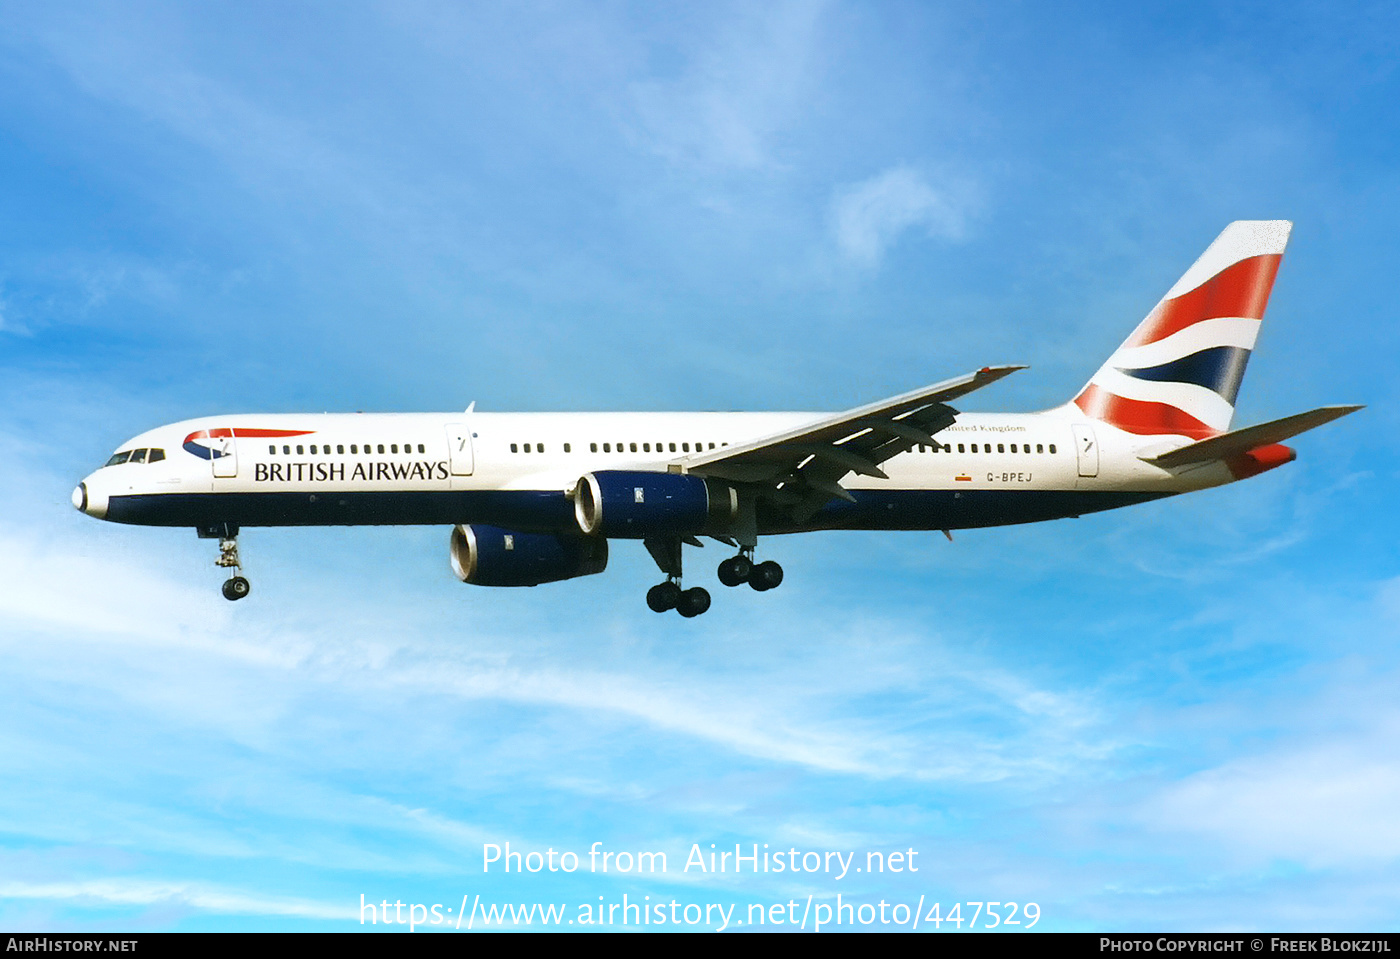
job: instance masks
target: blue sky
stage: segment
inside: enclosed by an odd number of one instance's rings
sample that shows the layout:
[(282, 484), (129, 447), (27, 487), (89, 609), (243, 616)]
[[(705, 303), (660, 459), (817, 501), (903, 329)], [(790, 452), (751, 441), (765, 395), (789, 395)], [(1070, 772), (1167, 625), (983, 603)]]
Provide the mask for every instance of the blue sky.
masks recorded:
[[(1390, 4), (790, 4), (212, 5), (9, 5), (0, 12), (0, 455), (0, 924), (9, 929), (356, 929), (359, 899), (414, 902), (656, 900), (761, 902), (818, 899), (1038, 902), (1042, 929), (1395, 929), (1400, 918), (1400, 580), (1395, 401), (1399, 16)], [(1368, 403), (1365, 412), (1298, 440), (1299, 462), (1241, 485), (1072, 521), (959, 535), (836, 533), (764, 541), (788, 580), (766, 595), (713, 585), (718, 547), (688, 558), (717, 593), (713, 611), (691, 622), (647, 612), (641, 595), (658, 576), (638, 545), (620, 543), (605, 576), (520, 591), (467, 588), (449, 574), (446, 529), (250, 530), (241, 538), (255, 593), (235, 606), (218, 596), (213, 544), (182, 531), (108, 527), (73, 511), (69, 490), (127, 436), (182, 417), (236, 411), (708, 409), (841, 409), (992, 363), (1032, 364), (964, 408), (1035, 410), (1065, 401), (1228, 221), (1250, 217), (1297, 222), (1236, 417), (1247, 424), (1334, 402)], [(818, 849), (919, 849), (919, 875), (697, 877), (677, 870), (692, 842)], [(522, 849), (665, 849), (667, 877), (481, 875), (482, 842)]]

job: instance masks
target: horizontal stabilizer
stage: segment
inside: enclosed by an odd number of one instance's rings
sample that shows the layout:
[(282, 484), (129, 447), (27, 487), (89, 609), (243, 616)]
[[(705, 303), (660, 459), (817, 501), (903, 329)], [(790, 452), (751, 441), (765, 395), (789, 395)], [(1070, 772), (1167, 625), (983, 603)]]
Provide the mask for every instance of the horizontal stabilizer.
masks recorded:
[(1339, 405), (1323, 407), (1266, 423), (1220, 434), (1154, 457), (1144, 457), (1145, 461), (1163, 468), (1173, 468), (1194, 463), (1220, 460), (1284, 440), (1364, 408), (1360, 405)]

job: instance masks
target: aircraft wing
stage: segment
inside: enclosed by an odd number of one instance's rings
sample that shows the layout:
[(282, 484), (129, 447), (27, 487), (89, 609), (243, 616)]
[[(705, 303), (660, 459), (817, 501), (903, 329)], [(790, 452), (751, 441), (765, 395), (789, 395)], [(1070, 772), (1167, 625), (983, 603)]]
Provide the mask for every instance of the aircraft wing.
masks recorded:
[(1364, 408), (1358, 405), (1338, 405), (1323, 407), (1277, 420), (1216, 435), (1154, 457), (1146, 458), (1147, 462), (1163, 468), (1170, 468), (1200, 462), (1219, 460), (1231, 455), (1247, 452), (1262, 446), (1274, 444)]
[(792, 507), (800, 521), (834, 497), (853, 499), (838, 481), (849, 472), (886, 479), (878, 464), (919, 444), (934, 445), (933, 434), (953, 423), (956, 412), (945, 404), (1026, 367), (1012, 365), (983, 368), (975, 372), (834, 415), (800, 428), (682, 459), (679, 464), (685, 471), (743, 483), (772, 484), (779, 502)]

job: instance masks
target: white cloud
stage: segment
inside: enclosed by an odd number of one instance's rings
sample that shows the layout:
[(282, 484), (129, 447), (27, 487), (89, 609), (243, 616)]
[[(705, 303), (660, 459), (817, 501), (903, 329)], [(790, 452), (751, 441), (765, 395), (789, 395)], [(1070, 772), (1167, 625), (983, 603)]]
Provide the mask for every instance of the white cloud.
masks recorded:
[(772, 141), (800, 112), (809, 87), (822, 3), (802, 2), (739, 6), (718, 35), (695, 43), (688, 67), (678, 79), (651, 79), (634, 83), (631, 90), (639, 137), (649, 149), (675, 163), (714, 169), (754, 170), (781, 166)]
[(845, 256), (861, 265), (876, 266), (888, 248), (908, 230), (922, 228), (930, 238), (957, 239), (962, 235), (969, 204), (966, 186), (934, 188), (920, 172), (906, 166), (896, 166), (869, 179), (838, 191), (832, 205), (833, 228), (838, 245)]
[(1241, 760), (1190, 777), (1149, 804), (1143, 815), (1156, 825), (1205, 835), (1225, 848), (1271, 860), (1293, 860), (1317, 867), (1369, 860), (1393, 860), (1400, 856), (1400, 757), (1394, 749), (1368, 752), (1349, 742), (1338, 742), (1309, 749)]
[(52, 882), (0, 882), (0, 899), (69, 900), (138, 906), (181, 905), (211, 912), (242, 915), (283, 916), (330, 920), (354, 919), (356, 908), (299, 899), (278, 899), (199, 883), (118, 878)]

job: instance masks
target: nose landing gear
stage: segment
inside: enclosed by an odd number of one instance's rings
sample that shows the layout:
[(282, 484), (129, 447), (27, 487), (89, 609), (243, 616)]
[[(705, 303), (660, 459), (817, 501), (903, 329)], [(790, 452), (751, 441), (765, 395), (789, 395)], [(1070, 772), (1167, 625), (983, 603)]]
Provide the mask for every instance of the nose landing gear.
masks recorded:
[(217, 524), (213, 526), (196, 528), (199, 538), (217, 538), (219, 542), (219, 555), (214, 562), (217, 567), (230, 569), (230, 575), (221, 588), (223, 596), (230, 601), (235, 601), (247, 596), (251, 588), (248, 579), (236, 572), (242, 569), (237, 545), (238, 527), (228, 524)]
[(250, 582), (244, 577), (236, 575), (226, 580), (222, 587), (223, 596), (230, 601), (235, 601), (247, 595), (250, 590)]

